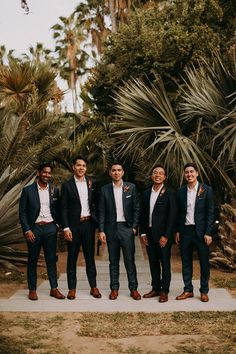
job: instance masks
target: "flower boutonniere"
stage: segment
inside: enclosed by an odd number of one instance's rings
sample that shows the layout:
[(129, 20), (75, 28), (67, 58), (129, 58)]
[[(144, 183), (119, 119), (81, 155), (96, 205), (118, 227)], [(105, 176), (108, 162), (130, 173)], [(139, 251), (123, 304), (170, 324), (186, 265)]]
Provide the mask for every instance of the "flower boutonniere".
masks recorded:
[(130, 190), (130, 186), (126, 185), (123, 187), (124, 192), (128, 192)]
[(166, 192), (166, 188), (164, 186), (160, 192), (160, 196), (159, 194), (160, 197), (164, 195), (163, 194)]
[(92, 179), (89, 178), (88, 181), (88, 188), (91, 189), (92, 185)]
[(198, 196), (199, 197), (204, 193), (204, 189), (202, 185), (201, 185), (198, 191), (197, 197)]
[(53, 198), (54, 192), (54, 187), (52, 185), (50, 191), (51, 198)]

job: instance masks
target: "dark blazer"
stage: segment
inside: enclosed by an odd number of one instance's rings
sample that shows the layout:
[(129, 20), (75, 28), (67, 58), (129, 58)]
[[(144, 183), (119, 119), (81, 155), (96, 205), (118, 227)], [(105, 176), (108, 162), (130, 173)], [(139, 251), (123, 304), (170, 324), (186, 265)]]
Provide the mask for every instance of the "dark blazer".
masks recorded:
[[(19, 214), (20, 222), (22, 229), (24, 233), (32, 229), (33, 226), (38, 217), (40, 210), (40, 202), (38, 190), (37, 182), (23, 188), (20, 199), (19, 208)], [(60, 223), (59, 216), (60, 207), (59, 204), (60, 202), (59, 189), (55, 187), (51, 184), (49, 184), (50, 208), (52, 217), (54, 221), (58, 224)]]
[[(99, 232), (112, 233), (116, 225), (117, 218), (115, 201), (113, 189), (113, 184), (109, 183), (101, 188), (101, 191), (99, 203), (99, 209), (98, 213), (99, 217)], [(125, 219), (128, 226), (133, 228), (137, 228), (139, 223), (139, 200), (137, 190), (135, 185), (131, 183), (127, 182), (123, 182), (123, 207)]]
[[(153, 209), (152, 218), (152, 236), (154, 241), (158, 242), (161, 236), (165, 236), (172, 241), (176, 223), (176, 215), (177, 211), (176, 204), (176, 194), (174, 190), (164, 185), (160, 192)], [(141, 207), (140, 234), (149, 234), (149, 223), (150, 203), (150, 199), (151, 195), (152, 187), (151, 187), (144, 191), (142, 198)]]
[[(214, 210), (214, 205), (213, 192), (211, 187), (205, 184), (199, 183), (196, 200), (195, 207), (195, 216), (194, 214), (195, 222), (196, 232), (199, 237), (203, 238), (205, 234), (209, 235), (213, 235), (214, 221), (215, 217)], [(186, 217), (187, 207), (187, 184), (179, 189), (177, 194), (178, 216), (177, 231), (183, 234)]]
[[(63, 183), (61, 191), (61, 215), (62, 227), (63, 229), (67, 227), (77, 230), (80, 223), (81, 209), (81, 203), (75, 180), (73, 175), (73, 177)], [(96, 186), (95, 181), (91, 178), (85, 177), (86, 179), (88, 190), (88, 198), (90, 211), (92, 219), (96, 222), (97, 221), (96, 214), (96, 206), (97, 200)]]

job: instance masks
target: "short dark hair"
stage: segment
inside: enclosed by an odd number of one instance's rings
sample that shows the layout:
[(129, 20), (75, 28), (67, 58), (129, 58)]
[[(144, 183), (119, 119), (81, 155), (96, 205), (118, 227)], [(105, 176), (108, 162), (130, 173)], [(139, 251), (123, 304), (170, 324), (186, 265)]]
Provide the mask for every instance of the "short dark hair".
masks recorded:
[(77, 160), (83, 160), (87, 165), (87, 159), (86, 159), (83, 157), (79, 155), (78, 155), (73, 159), (72, 164), (75, 165)]
[(164, 171), (166, 175), (166, 171), (165, 168), (162, 164), (157, 164), (152, 168), (152, 174), (154, 170), (154, 169), (158, 168), (162, 168)]
[(121, 169), (124, 169), (123, 164), (119, 161), (115, 161), (111, 163), (109, 167), (109, 170), (111, 170), (114, 165), (119, 165), (123, 168)]
[(199, 172), (198, 171), (198, 168), (196, 164), (192, 162), (188, 163), (184, 165), (184, 171), (187, 169), (185, 168), (192, 167), (196, 170), (195, 171)]
[(51, 170), (52, 172), (53, 170), (53, 168), (51, 164), (47, 162), (46, 162), (39, 164), (39, 165), (37, 169), (38, 172), (41, 172), (45, 167), (49, 167)]

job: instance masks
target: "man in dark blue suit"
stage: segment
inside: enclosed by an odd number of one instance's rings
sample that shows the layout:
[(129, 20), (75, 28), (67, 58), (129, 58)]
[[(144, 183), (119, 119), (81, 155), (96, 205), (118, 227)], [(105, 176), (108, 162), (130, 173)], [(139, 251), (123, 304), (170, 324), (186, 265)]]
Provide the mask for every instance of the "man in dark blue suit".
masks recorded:
[(139, 205), (138, 194), (135, 185), (131, 183), (125, 182), (122, 179), (124, 172), (122, 165), (119, 163), (113, 163), (109, 172), (113, 182), (102, 187), (99, 204), (99, 240), (103, 243), (108, 245), (110, 277), (110, 286), (111, 292), (109, 296), (110, 300), (114, 300), (118, 297), (119, 283), (119, 272), (120, 250), (122, 249), (125, 267), (127, 272), (129, 289), (131, 297), (136, 300), (140, 300), (141, 296), (137, 290), (138, 285), (135, 262), (134, 256), (135, 252), (135, 246), (134, 239), (139, 223)]
[(74, 300), (76, 296), (76, 286), (77, 282), (76, 271), (77, 261), (81, 244), (86, 264), (86, 272), (90, 287), (90, 294), (96, 298), (102, 298), (96, 284), (96, 269), (94, 256), (96, 219), (96, 184), (92, 179), (85, 176), (87, 169), (87, 161), (81, 155), (74, 158), (72, 167), (74, 172), (73, 177), (63, 183), (61, 193), (61, 207), (62, 225), (64, 232), (65, 239), (68, 241), (67, 276), (69, 290), (67, 297), (70, 300)]
[(146, 246), (148, 255), (152, 280), (152, 290), (142, 296), (145, 298), (151, 298), (159, 295), (159, 302), (163, 303), (168, 301), (168, 296), (171, 278), (171, 267), (170, 263), (171, 253), (171, 246), (172, 246), (176, 220), (176, 196), (174, 191), (170, 187), (165, 184), (166, 176), (164, 166), (158, 165), (153, 168), (151, 177), (153, 184), (151, 187), (144, 191), (141, 206), (141, 214), (140, 231), (142, 240)]
[(50, 164), (45, 163), (38, 166), (38, 178), (36, 182), (24, 188), (20, 197), (19, 212), (20, 221), (23, 232), (27, 240), (28, 250), (28, 264), (27, 269), (29, 293), (29, 300), (37, 300), (38, 298), (36, 291), (37, 285), (37, 264), (40, 253), (41, 247), (43, 247), (45, 259), (47, 267), (48, 278), (51, 286), (50, 296), (60, 299), (64, 299), (66, 297), (57, 289), (58, 285), (57, 280), (56, 257), (57, 229), (57, 225), (59, 222), (59, 190), (49, 183), (52, 175), (52, 168)]
[(178, 223), (176, 237), (176, 244), (180, 243), (182, 263), (182, 270), (184, 285), (184, 292), (175, 298), (178, 300), (183, 300), (194, 296), (193, 291), (192, 277), (193, 269), (193, 250), (195, 246), (198, 253), (200, 265), (200, 298), (202, 302), (208, 302), (209, 280), (210, 271), (209, 256), (209, 247), (212, 242), (212, 237), (214, 222), (214, 205), (212, 188), (197, 181), (198, 173), (197, 166), (193, 163), (189, 163), (184, 166), (184, 176), (188, 184), (178, 190), (177, 198), (178, 202)]

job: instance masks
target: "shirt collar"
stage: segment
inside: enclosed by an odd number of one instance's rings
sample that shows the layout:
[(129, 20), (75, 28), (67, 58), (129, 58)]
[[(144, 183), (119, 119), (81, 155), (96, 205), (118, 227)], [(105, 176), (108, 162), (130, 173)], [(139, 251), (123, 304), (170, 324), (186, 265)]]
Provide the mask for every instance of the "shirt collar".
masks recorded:
[(156, 191), (154, 190), (154, 186), (152, 186), (152, 192), (157, 193), (159, 193), (163, 187), (164, 185), (163, 183), (160, 188), (159, 187), (158, 191)]
[(192, 187), (191, 190), (188, 186), (187, 188), (189, 192), (193, 192), (191, 191), (197, 192), (199, 184), (198, 180), (196, 184), (193, 189)]
[(75, 175), (74, 174), (74, 179), (76, 183), (79, 183), (86, 182), (85, 176), (81, 182), (78, 178), (77, 179)]
[(118, 188), (116, 189), (121, 188), (123, 188), (124, 182), (123, 184), (123, 180), (122, 179), (122, 183), (120, 187), (118, 187), (113, 183), (115, 182), (112, 182), (113, 188)]
[(49, 189), (49, 185), (47, 184), (48, 185), (44, 188), (41, 187), (37, 181), (37, 184), (38, 190), (42, 191), (47, 190)]

